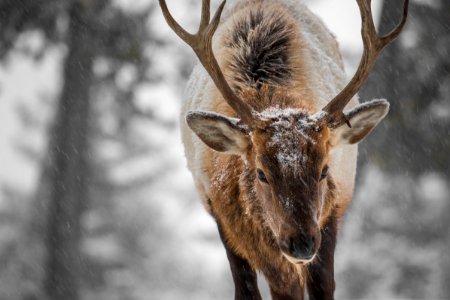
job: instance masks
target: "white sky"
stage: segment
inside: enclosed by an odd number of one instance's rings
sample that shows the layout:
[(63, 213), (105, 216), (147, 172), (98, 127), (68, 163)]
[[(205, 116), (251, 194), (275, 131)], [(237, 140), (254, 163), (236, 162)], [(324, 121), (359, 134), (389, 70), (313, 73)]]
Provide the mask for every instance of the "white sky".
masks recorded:
[(0, 182), (18, 184), (22, 185), (24, 190), (28, 190), (33, 182), (37, 175), (37, 170), (17, 152), (14, 142), (23, 138), (24, 132), (22, 132), (20, 121), (16, 112), (16, 108), (19, 101), (35, 108), (38, 101), (43, 94), (51, 96), (56, 95), (61, 84), (59, 76), (61, 67), (59, 63), (62, 55), (60, 50), (52, 49), (41, 62), (36, 62), (29, 58), (19, 55), (13, 55), (7, 65), (0, 65), (0, 118), (1, 122), (0, 131)]
[[(14, 55), (7, 65), (0, 65), (0, 118), (2, 126), (0, 128), (0, 181), (20, 186), (26, 191), (33, 187), (37, 174), (36, 168), (22, 158), (15, 148), (13, 141), (22, 135), (20, 123), (14, 110), (15, 104), (18, 100), (34, 105), (42, 94), (56, 95), (61, 84), (59, 76), (60, 72), (61, 52), (53, 49), (42, 61), (38, 63), (18, 55)], [(317, 0), (309, 2), (310, 8), (321, 17), (336, 36), (341, 46), (351, 53), (360, 55), (361, 50), (360, 29), (360, 18), (355, 0)], [(175, 4), (180, 0), (167, 0), (168, 4), (177, 19), (198, 18), (201, 13), (195, 14), (189, 13), (187, 18), (184, 5)], [(142, 7), (147, 0), (116, 0), (116, 2), (131, 9)], [(162, 16), (158, 15), (153, 22), (160, 23), (163, 34), (167, 34), (169, 38), (175, 40), (175, 36), (164, 22)], [(382, 0), (377, 0), (373, 4), (376, 18)], [(176, 152), (182, 154), (181, 150)], [(347, 66), (347, 70), (352, 69)]]

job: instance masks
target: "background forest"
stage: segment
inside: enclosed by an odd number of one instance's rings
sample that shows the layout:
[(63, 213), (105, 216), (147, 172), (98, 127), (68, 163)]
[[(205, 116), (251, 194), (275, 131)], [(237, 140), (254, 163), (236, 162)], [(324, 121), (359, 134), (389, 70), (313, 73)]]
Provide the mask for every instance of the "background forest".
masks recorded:
[[(202, 208), (195, 194), (192, 180), (186, 169), (178, 129), (180, 105), (186, 80), (196, 58), (166, 26), (155, 0), (0, 0), (0, 300), (213, 299), (233, 299), (233, 287), (227, 260), (214, 223)], [(358, 178), (354, 201), (342, 225), (336, 256), (337, 299), (450, 299), (450, 88), (450, 0), (411, 0), (409, 21), (401, 37), (385, 50), (360, 95), (362, 102), (383, 96), (391, 102), (391, 110), (387, 118), (360, 147)], [(353, 0), (308, 2), (338, 36), (350, 76), (359, 61), (361, 50), (357, 7)], [(189, 28), (194, 29), (200, 16), (199, 1), (169, 1), (175, 17)], [(399, 18), (401, 1), (373, 1), (379, 17), (379, 30), (386, 33)]]

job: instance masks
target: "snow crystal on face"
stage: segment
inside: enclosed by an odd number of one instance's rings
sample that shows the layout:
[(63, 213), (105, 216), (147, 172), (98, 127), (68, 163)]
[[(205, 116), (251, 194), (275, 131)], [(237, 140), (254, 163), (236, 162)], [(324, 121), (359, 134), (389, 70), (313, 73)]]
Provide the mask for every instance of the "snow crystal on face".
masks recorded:
[(285, 170), (290, 170), (297, 173), (298, 169), (305, 165), (308, 159), (307, 154), (303, 151), (301, 146), (308, 143), (315, 144), (316, 140), (311, 137), (311, 132), (318, 132), (320, 128), (318, 124), (316, 116), (312, 118), (302, 110), (289, 108), (287, 109), (281, 109), (277, 107), (272, 107), (258, 114), (262, 121), (271, 121), (268, 129), (273, 132), (268, 146), (276, 149), (276, 158), (281, 168)]
[(320, 119), (324, 119), (328, 114), (328, 113), (322, 110), (318, 112), (310, 117), (310, 120), (314, 122), (316, 122), (320, 120)]
[(226, 180), (230, 175), (227, 169), (221, 169), (219, 163), (218, 165), (218, 161), (214, 161), (213, 164), (216, 170), (220, 170), (212, 180), (211, 183), (212, 186), (219, 189), (225, 185)]
[(279, 163), (283, 166), (292, 165), (292, 166), (297, 162), (306, 162), (307, 156), (300, 153), (294, 153), (287, 151), (279, 151), (276, 156)]
[(296, 109), (290, 108), (288, 108), (282, 109), (277, 106), (273, 107), (270, 107), (263, 111), (259, 113), (257, 113), (257, 117), (262, 120), (265, 121), (276, 119), (286, 119), (298, 114), (302, 112), (301, 111)]
[(284, 197), (281, 195), (279, 195), (279, 198), (286, 209), (291, 210), (293, 208), (294, 204), (292, 200), (288, 197)]

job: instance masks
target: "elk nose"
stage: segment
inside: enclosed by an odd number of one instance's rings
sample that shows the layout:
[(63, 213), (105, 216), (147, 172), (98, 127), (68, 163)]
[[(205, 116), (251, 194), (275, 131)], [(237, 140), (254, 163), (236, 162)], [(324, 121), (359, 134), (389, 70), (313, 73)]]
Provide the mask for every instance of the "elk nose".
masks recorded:
[(315, 254), (316, 248), (316, 238), (313, 236), (309, 236), (301, 235), (294, 238), (289, 238), (281, 242), (280, 243), (280, 247), (281, 251), (287, 255), (299, 260), (311, 260)]

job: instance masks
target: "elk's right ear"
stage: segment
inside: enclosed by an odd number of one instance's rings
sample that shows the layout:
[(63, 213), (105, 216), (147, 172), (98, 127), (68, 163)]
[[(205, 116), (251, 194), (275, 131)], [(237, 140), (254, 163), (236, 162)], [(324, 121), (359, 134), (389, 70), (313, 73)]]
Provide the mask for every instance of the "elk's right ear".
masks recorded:
[(192, 111), (187, 113), (186, 120), (188, 125), (201, 140), (208, 146), (216, 151), (239, 155), (246, 154), (248, 148), (251, 142), (250, 139), (248, 127), (239, 123), (239, 119), (227, 117), (222, 115), (211, 112), (197, 111)]

